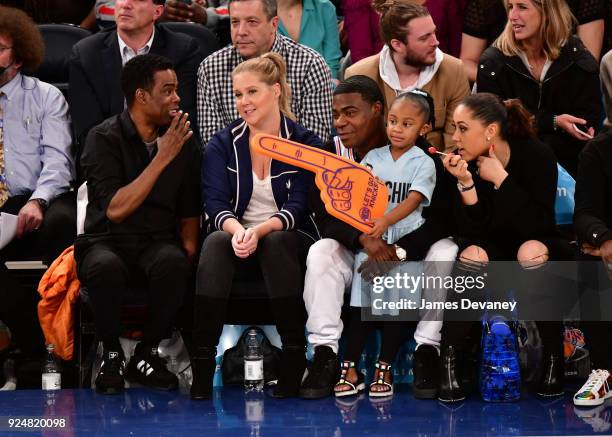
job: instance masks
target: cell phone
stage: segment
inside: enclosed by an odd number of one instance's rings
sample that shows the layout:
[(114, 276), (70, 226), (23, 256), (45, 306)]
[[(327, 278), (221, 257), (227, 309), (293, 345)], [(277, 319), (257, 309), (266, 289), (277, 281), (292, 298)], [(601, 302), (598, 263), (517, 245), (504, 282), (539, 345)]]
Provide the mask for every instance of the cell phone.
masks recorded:
[(587, 132), (587, 127), (582, 125), (579, 126), (575, 124), (573, 124), (574, 130), (582, 135), (587, 138), (591, 139), (594, 137)]

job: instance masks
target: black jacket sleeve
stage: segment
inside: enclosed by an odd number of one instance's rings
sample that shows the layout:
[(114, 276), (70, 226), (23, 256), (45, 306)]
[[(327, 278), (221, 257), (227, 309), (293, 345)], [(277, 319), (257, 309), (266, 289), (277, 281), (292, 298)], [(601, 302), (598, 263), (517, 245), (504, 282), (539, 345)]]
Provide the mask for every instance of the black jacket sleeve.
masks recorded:
[[(508, 169), (508, 176), (496, 191), (492, 184), (475, 177), (478, 199), (476, 205), (466, 206), (462, 204), (460, 194), (457, 189), (453, 202), (460, 236), (481, 236), (500, 230), (511, 232), (518, 237), (526, 240), (551, 235), (555, 230), (554, 214), (557, 180), (557, 165), (553, 152), (547, 147), (535, 139), (521, 144), (511, 145), (512, 150), (511, 165)], [(475, 168), (470, 170), (475, 174)]]
[(87, 134), (91, 128), (106, 118), (90, 77), (87, 73), (87, 68), (86, 66), (88, 55), (87, 53), (82, 53), (83, 47), (89, 47), (82, 44), (75, 44), (72, 49), (72, 53), (69, 64), (69, 75), (70, 79), (69, 88), (69, 97), (71, 118), (76, 141), (83, 147), (84, 147)]
[[(606, 223), (606, 201), (610, 202), (610, 193), (606, 197), (606, 187), (609, 187), (612, 176), (610, 169), (610, 156), (606, 157), (600, 153), (600, 148), (611, 147), (609, 143), (600, 143), (599, 137), (587, 145), (580, 155), (575, 195), (574, 226), (580, 241), (585, 242), (595, 247), (600, 247), (605, 241), (612, 240), (612, 223)], [(612, 208), (611, 204), (607, 204), (608, 211)], [(611, 136), (606, 136), (609, 142)], [(607, 163), (608, 171), (604, 167)]]
[[(196, 40), (190, 37), (182, 43), (182, 52), (180, 57), (170, 57), (173, 61), (175, 70), (178, 80), (178, 94), (181, 99), (180, 106), (182, 110), (190, 115), (191, 126), (193, 127), (194, 136), (198, 144), (201, 144), (197, 121), (196, 119), (197, 113), (196, 99), (197, 85), (197, 71), (200, 64), (203, 59), (203, 55)], [(176, 45), (173, 49), (172, 45), (169, 50), (176, 50)], [(187, 35), (179, 35), (183, 38)]]
[(201, 149), (199, 145), (192, 137), (183, 145), (187, 159), (186, 170), (181, 187), (180, 194), (177, 200), (177, 216), (181, 218), (187, 218), (198, 217), (202, 215), (202, 208), (200, 184), (201, 164)]
[(554, 207), (556, 196), (557, 178), (558, 174), (556, 160), (551, 151), (543, 144), (538, 149), (534, 148), (528, 157), (522, 160), (521, 165), (524, 169), (520, 175), (530, 174), (534, 176), (528, 181), (524, 178), (519, 178), (510, 174), (500, 186), (494, 199), (492, 220), (497, 226), (508, 229), (512, 229), (516, 234), (526, 239), (550, 235), (555, 226), (554, 219)]

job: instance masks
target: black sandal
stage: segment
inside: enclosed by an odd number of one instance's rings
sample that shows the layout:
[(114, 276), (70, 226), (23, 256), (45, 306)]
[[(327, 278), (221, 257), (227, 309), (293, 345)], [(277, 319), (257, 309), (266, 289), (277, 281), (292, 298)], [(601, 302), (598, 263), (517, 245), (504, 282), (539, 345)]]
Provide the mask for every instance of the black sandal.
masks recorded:
[[(352, 383), (346, 379), (349, 369), (356, 368), (355, 362), (349, 361), (343, 361), (340, 366), (341, 370), (341, 374), (339, 380), (335, 385), (334, 389), (334, 393), (335, 397), (342, 397), (354, 395), (361, 393), (365, 390), (365, 386), (363, 374), (357, 370), (357, 381), (354, 383)], [(338, 386), (348, 385), (351, 388), (348, 390), (337, 390)]]
[[(393, 387), (393, 379), (392, 366), (378, 361), (375, 365), (376, 369), (378, 369), (378, 379), (370, 384), (369, 395), (371, 397), (385, 397), (392, 396), (394, 392)], [(382, 386), (386, 389), (378, 391), (373, 391), (372, 387), (376, 385)], [(384, 379), (386, 379), (387, 373), (389, 373), (389, 378), (392, 382), (388, 382)]]

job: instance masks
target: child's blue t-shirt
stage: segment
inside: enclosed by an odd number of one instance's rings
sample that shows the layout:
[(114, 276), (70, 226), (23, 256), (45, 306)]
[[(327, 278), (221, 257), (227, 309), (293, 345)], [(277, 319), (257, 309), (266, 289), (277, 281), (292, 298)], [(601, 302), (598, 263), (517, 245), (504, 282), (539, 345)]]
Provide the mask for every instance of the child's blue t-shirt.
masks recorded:
[(406, 199), (410, 191), (417, 191), (426, 198), (411, 214), (389, 227), (384, 238), (390, 244), (394, 243), (402, 237), (420, 227), (426, 221), (422, 216), (422, 209), (429, 205), (436, 184), (436, 173), (434, 161), (429, 157), (417, 146), (412, 147), (395, 161), (391, 155), (390, 146), (370, 150), (360, 163), (370, 168), (377, 177), (384, 181), (388, 189), (389, 199), (386, 214)]

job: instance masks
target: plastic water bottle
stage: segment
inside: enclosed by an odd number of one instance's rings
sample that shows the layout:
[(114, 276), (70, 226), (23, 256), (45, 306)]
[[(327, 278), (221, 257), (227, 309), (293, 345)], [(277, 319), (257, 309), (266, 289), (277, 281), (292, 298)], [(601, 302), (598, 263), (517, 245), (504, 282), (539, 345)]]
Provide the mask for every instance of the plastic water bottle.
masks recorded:
[(246, 391), (262, 391), (264, 386), (263, 355), (262, 348), (257, 336), (257, 330), (251, 329), (248, 334), (246, 341), (246, 349), (244, 357), (244, 383)]
[(54, 354), (54, 348), (53, 344), (48, 344), (46, 347), (47, 351), (47, 355), (44, 363), (42, 375), (42, 390), (56, 390), (61, 389), (61, 376), (60, 369)]
[(482, 351), (480, 375), (480, 389), (483, 400), (491, 402), (505, 402), (520, 400), (521, 386), (520, 367), (517, 343), (512, 322), (507, 322), (503, 317), (497, 316), (483, 324)]
[(263, 392), (255, 391), (250, 391), (245, 394), (245, 415), (246, 421), (250, 428), (249, 437), (259, 437), (261, 434), (260, 429), (261, 425), (264, 421), (264, 396)]

